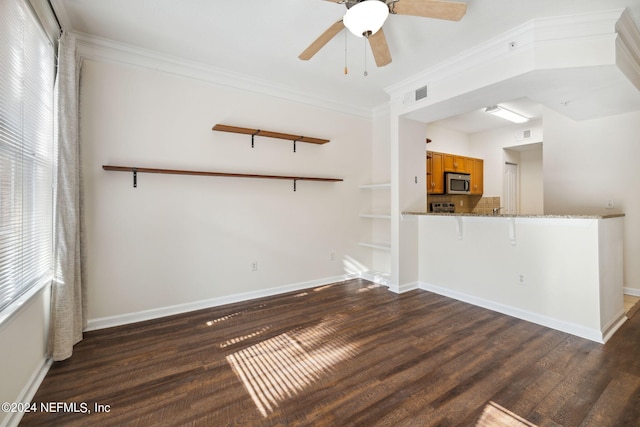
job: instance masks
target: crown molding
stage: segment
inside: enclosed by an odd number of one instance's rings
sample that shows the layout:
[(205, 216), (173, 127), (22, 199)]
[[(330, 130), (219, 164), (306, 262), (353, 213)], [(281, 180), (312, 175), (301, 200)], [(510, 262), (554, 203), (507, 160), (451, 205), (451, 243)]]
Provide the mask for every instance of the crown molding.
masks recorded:
[(390, 107), (389, 103), (385, 103), (385, 104), (380, 105), (372, 109), (372, 114), (371, 118), (374, 119), (379, 119), (387, 117), (390, 113)]
[(167, 73), (210, 83), (223, 87), (269, 96), (357, 117), (372, 120), (373, 110), (355, 105), (349, 105), (308, 94), (285, 85), (281, 85), (238, 73), (231, 72), (204, 63), (193, 61), (151, 50), (137, 47), (84, 33), (74, 32), (79, 56), (81, 61), (85, 59), (123, 64)]

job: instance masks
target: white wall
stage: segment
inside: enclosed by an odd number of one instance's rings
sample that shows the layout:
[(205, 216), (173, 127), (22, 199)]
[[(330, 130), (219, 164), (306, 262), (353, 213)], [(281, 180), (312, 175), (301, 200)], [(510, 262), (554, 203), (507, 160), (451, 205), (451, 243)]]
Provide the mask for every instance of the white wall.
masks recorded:
[(400, 211), (406, 211), (410, 210), (419, 211), (424, 211), (426, 207), (426, 137), (427, 125), (416, 121), (400, 118), (399, 137), (400, 165), (399, 177), (400, 199), (399, 197)]
[[(410, 211), (424, 212), (426, 208), (426, 135), (427, 127), (424, 123), (402, 118), (399, 121), (399, 178), (398, 182), (399, 196), (399, 212)], [(418, 224), (414, 217), (403, 218), (399, 223), (399, 246), (398, 251), (399, 279), (398, 284), (400, 289), (417, 283), (418, 279)]]
[[(504, 161), (503, 148), (543, 141), (542, 163), (538, 162), (539, 152), (520, 151), (521, 181), (521, 210), (525, 213), (539, 213), (540, 207), (546, 214), (587, 213), (611, 213), (605, 207), (608, 200), (614, 200), (614, 212), (625, 212), (624, 253), (624, 282), (627, 293), (640, 295), (640, 265), (634, 261), (640, 258), (640, 199), (637, 195), (637, 188), (640, 182), (640, 171), (637, 160), (640, 156), (640, 147), (637, 136), (640, 132), (640, 112), (636, 112), (584, 121), (575, 121), (549, 108), (544, 108), (543, 121), (522, 126), (532, 128), (532, 138), (528, 141), (516, 141), (514, 136), (519, 129), (512, 127), (470, 135), (469, 151), (465, 152), (463, 135), (429, 125), (428, 129), (434, 140), (429, 149), (446, 152), (447, 146), (440, 141), (445, 139), (454, 141), (461, 153), (484, 159), (485, 183), (485, 195), (502, 195), (502, 165)], [(542, 187), (537, 182), (536, 176), (542, 176)]]
[[(470, 134), (442, 127), (435, 123), (427, 124), (427, 136), (433, 141), (427, 145), (428, 150), (455, 154), (484, 159), (484, 195), (491, 197), (496, 196), (503, 197), (503, 185), (504, 165), (505, 161), (513, 161), (519, 165), (520, 175), (520, 191), (521, 213), (542, 213), (543, 208), (542, 191), (542, 163), (541, 150), (537, 153), (524, 151), (523, 147), (530, 144), (540, 144), (543, 140), (543, 133), (542, 120), (537, 120), (519, 125), (512, 125), (487, 131)], [(509, 154), (503, 149), (512, 147), (514, 151), (514, 158), (509, 158)], [(531, 130), (531, 137), (524, 139), (522, 135), (524, 130)]]
[[(367, 227), (358, 216), (370, 202), (358, 187), (370, 181), (372, 125), (370, 121), (276, 98), (254, 94), (160, 72), (118, 64), (85, 60), (82, 70), (81, 105), (81, 131), (87, 214), (88, 267), (88, 318), (92, 321), (229, 296), (261, 291), (336, 277), (346, 272), (342, 261), (348, 257), (368, 267), (371, 262), (371, 253), (357, 244)], [(104, 164), (246, 173), (339, 177), (344, 183), (298, 182), (295, 193), (291, 181), (139, 174), (137, 189), (132, 188), (132, 174), (102, 171)], [(330, 139), (328, 145), (297, 144), (297, 153), (293, 153), (292, 142), (258, 137), (252, 150), (249, 136), (211, 131), (216, 122)], [(258, 261), (258, 271), (251, 272), (251, 262)]]
[[(0, 354), (0, 402), (29, 402), (35, 393), (48, 369), (48, 364), (46, 356), (46, 346), (49, 323), (50, 287), (46, 286), (29, 298), (18, 308), (12, 316), (0, 323), (0, 340), (3, 344)], [(0, 426), (11, 425), (16, 425), (22, 414), (0, 411)]]
[(388, 111), (375, 117), (372, 124), (373, 128), (372, 145), (372, 158), (371, 183), (389, 183), (391, 179), (390, 148), (390, 119)]
[(473, 217), (421, 216), (419, 222), (420, 281), (423, 288), (590, 339), (598, 341), (606, 340), (623, 318), (622, 283), (619, 273), (622, 261), (620, 250), (615, 249), (622, 229), (622, 218), (603, 219)]
[(435, 123), (428, 123), (426, 129), (426, 137), (432, 140), (427, 146), (427, 150), (431, 151), (456, 154), (464, 156), (470, 156), (471, 151), (470, 142), (470, 138), (468, 134), (443, 127)]
[(637, 138), (640, 133), (640, 112), (631, 113), (577, 122), (547, 108), (544, 113), (545, 133), (545, 141), (543, 154), (544, 170), (544, 203), (546, 213), (610, 212), (604, 208), (608, 200), (614, 200), (615, 210), (625, 212), (624, 247), (624, 281), (626, 290), (640, 295), (640, 265), (637, 261), (640, 257), (640, 198), (638, 194), (640, 183), (640, 169), (637, 164), (640, 157), (640, 145)]
[(520, 161), (519, 165), (520, 175), (520, 208), (519, 213), (524, 214), (544, 214), (543, 167), (543, 149), (541, 143), (535, 150), (528, 150), (520, 152)]
[[(484, 159), (484, 196), (499, 196), (503, 197), (503, 180), (505, 157), (504, 148), (516, 147), (534, 143), (539, 143), (543, 141), (543, 129), (541, 120), (536, 120), (525, 124), (508, 126), (484, 132), (480, 132), (470, 135), (470, 156)], [(531, 137), (526, 139), (520, 138), (523, 130), (531, 130)]]

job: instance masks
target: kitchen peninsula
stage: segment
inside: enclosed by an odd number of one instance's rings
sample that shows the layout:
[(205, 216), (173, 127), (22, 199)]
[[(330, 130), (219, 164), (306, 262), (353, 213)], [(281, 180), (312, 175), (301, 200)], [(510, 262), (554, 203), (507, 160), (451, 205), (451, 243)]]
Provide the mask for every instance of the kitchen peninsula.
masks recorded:
[(598, 342), (604, 343), (626, 320), (623, 305), (623, 240), (624, 214), (594, 215), (491, 215), (443, 213), (403, 212), (403, 220), (418, 220), (418, 275), (420, 288), (520, 318)]

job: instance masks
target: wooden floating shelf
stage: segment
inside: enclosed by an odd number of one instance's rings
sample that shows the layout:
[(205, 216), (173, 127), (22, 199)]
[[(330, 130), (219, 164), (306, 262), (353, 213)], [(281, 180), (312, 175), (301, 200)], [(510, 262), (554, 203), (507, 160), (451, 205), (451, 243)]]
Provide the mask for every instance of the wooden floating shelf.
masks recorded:
[(316, 144), (325, 144), (331, 141), (330, 140), (310, 137), (306, 136), (289, 134), (264, 130), (238, 127), (220, 124), (216, 124), (211, 130), (250, 135), (252, 138), (252, 148), (254, 143), (254, 137), (257, 136), (281, 139), (293, 141), (294, 145), (294, 153), (295, 151), (295, 143), (300, 142)]
[(291, 180), (294, 182), (294, 192), (296, 189), (296, 181), (313, 181), (336, 182), (344, 181), (340, 178), (311, 177), (305, 176), (264, 175), (260, 174), (248, 174), (217, 172), (182, 170), (167, 169), (147, 168), (124, 166), (103, 165), (103, 169), (107, 171), (129, 172), (134, 174), (134, 187), (137, 187), (137, 173), (147, 173), (164, 174), (185, 175), (208, 176), (243, 178), (268, 179)]

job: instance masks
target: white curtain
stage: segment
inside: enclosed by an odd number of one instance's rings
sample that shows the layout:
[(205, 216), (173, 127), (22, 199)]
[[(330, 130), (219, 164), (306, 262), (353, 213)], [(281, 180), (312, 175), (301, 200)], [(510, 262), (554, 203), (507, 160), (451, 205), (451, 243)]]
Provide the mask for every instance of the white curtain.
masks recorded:
[(58, 142), (55, 211), (54, 264), (54, 276), (51, 299), (51, 320), (48, 344), (50, 356), (56, 361), (63, 360), (71, 356), (74, 345), (82, 339), (82, 332), (86, 324), (84, 269), (84, 224), (82, 212), (82, 199), (79, 133), (79, 65), (76, 52), (75, 36), (65, 31), (59, 42), (57, 88), (56, 92), (58, 117), (57, 126), (57, 136)]

